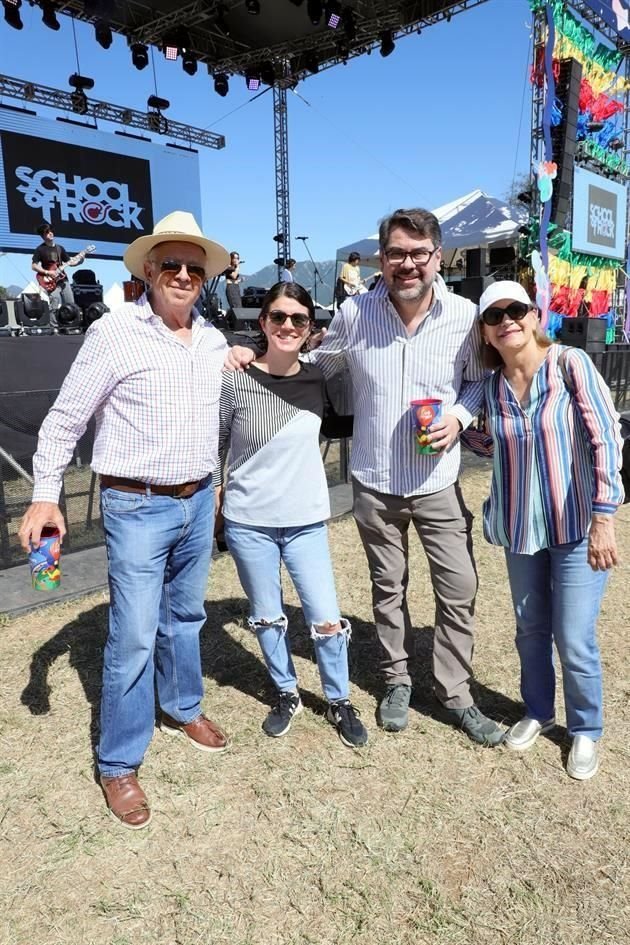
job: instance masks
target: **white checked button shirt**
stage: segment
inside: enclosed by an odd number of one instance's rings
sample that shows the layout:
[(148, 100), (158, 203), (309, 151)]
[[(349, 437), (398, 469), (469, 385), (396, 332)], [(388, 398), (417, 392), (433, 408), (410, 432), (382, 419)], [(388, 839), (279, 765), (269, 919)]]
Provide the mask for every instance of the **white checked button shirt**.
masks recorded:
[(347, 370), (352, 380), (355, 416), (351, 462), (352, 475), (364, 486), (386, 494), (405, 496), (435, 493), (455, 483), (460, 464), (460, 446), (458, 441), (442, 455), (424, 455), (416, 453), (413, 420), (409, 405), (413, 399), (436, 398), (442, 399), (442, 412), (455, 415), (465, 429), (479, 412), (483, 398), (483, 378), (485, 374), (480, 355), (480, 337), (476, 305), (448, 291), (443, 280), (438, 275), (435, 280), (433, 305), (413, 335), (409, 335), (389, 297), (387, 288), (382, 282), (375, 290), (348, 299), (334, 318), (321, 346), (310, 355), (328, 378), (340, 370)]
[(138, 480), (156, 485), (177, 484), (200, 480), (212, 473), (218, 463), (218, 435), (221, 377), (227, 346), (222, 334), (194, 312), (191, 343), (188, 347), (165, 326), (143, 295), (140, 301), (106, 314), (89, 328), (85, 340), (39, 433), (38, 447), (33, 463), (35, 483), (33, 500), (58, 502), (63, 473), (93, 414), (96, 422), (92, 467), (96, 473)]

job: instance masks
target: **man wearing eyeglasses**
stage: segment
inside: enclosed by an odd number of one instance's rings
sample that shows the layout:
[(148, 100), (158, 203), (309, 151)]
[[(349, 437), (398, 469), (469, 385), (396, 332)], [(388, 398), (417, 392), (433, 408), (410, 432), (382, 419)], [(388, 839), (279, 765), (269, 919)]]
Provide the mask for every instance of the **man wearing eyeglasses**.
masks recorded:
[[(433, 659), (434, 690), (441, 707), (440, 715), (482, 745), (497, 745), (503, 740), (503, 731), (475, 706), (470, 690), (473, 647), (473, 616), (477, 582), (471, 547), (471, 515), (465, 507), (457, 481), (460, 462), (459, 434), (480, 411), (484, 373), (479, 354), (479, 332), (474, 304), (448, 292), (439, 272), (441, 257), (441, 233), (437, 217), (423, 209), (399, 210), (381, 223), (379, 234), (382, 279), (372, 292), (346, 299), (319, 348), (311, 356), (327, 377), (346, 370), (352, 379), (355, 413), (351, 465), (354, 495), (353, 511), (370, 568), (376, 629), (383, 649), (382, 667), (386, 689), (378, 712), (383, 729), (396, 732), (406, 729), (411, 691), (410, 661), (414, 643), (406, 595), (409, 580), (408, 535), (410, 524), (416, 529), (428, 560), (436, 608)], [(439, 398), (443, 412), (427, 437), (436, 452), (433, 456), (416, 452), (411, 400)], [(252, 354), (232, 348), (229, 364), (241, 369)]]
[(50, 523), (65, 535), (64, 519), (58, 504), (63, 473), (92, 415), (96, 420), (92, 467), (100, 475), (102, 515), (108, 554), (110, 594), (109, 631), (104, 657), (98, 762), (101, 783), (110, 812), (126, 827), (137, 830), (149, 825), (151, 809), (136, 775), (154, 731), (154, 684), (157, 690), (161, 712), (161, 729), (208, 753), (226, 748), (225, 734), (200, 711), (203, 693), (199, 633), (205, 621), (204, 601), (212, 546), (214, 495), (210, 477), (217, 465), (221, 372), (227, 349), (223, 336), (192, 309), (207, 278), (223, 273), (230, 259), (224, 247), (204, 237), (191, 214), (175, 211), (156, 224), (153, 233), (133, 241), (123, 259), (131, 274), (147, 283), (145, 295), (94, 322), (41, 429), (34, 462), (35, 494), (19, 531), (23, 548), (37, 547), (43, 526)]

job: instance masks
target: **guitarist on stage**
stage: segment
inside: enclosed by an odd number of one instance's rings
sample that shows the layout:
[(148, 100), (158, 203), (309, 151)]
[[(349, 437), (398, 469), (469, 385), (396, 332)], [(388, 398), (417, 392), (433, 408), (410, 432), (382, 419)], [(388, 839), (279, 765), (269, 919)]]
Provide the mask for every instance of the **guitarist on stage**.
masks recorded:
[[(36, 229), (43, 241), (35, 250), (32, 259), (32, 270), (40, 275), (54, 274), (61, 265), (73, 267), (81, 264), (85, 258), (85, 251), (71, 257), (62, 246), (55, 243), (54, 233), (50, 224), (44, 223)], [(56, 314), (57, 309), (63, 304), (74, 304), (74, 298), (72, 289), (63, 270), (57, 282), (47, 289), (50, 307), (50, 322), (53, 329), (58, 329)]]

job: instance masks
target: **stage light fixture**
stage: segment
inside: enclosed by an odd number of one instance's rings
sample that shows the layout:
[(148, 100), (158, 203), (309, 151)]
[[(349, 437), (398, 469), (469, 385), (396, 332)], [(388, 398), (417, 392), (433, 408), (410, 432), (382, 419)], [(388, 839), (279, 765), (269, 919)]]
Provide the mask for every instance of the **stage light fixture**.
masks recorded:
[(245, 75), (246, 86), (249, 91), (258, 91), (260, 87), (260, 74), (253, 72), (247, 72)]
[(178, 36), (173, 31), (163, 37), (163, 50), (166, 60), (170, 61), (174, 61), (177, 59), (179, 52), (179, 43)]
[(612, 150), (621, 150), (624, 146), (623, 140), (618, 137), (611, 139), (608, 146)]
[(604, 128), (604, 123), (600, 121), (589, 121), (586, 126), (588, 132), (595, 133), (600, 131)]
[(197, 71), (198, 65), (197, 59), (190, 50), (187, 50), (182, 53), (182, 69), (189, 75), (195, 75)]
[(77, 73), (73, 73), (68, 79), (69, 85), (73, 88), (80, 91), (91, 90), (94, 86), (94, 80), (89, 77), (83, 76)]
[(395, 50), (395, 44), (391, 30), (386, 30), (380, 33), (380, 53), (382, 57), (387, 57)]
[(82, 318), (82, 310), (76, 303), (63, 303), (57, 310), (56, 314), (60, 332), (64, 334), (76, 333), (80, 333)]
[(155, 133), (163, 135), (168, 133), (168, 120), (162, 115), (160, 111), (149, 111), (147, 114), (147, 121), (149, 128), (149, 130)]
[(147, 45), (137, 42), (131, 45), (132, 64), (136, 69), (141, 70), (145, 68), (149, 63), (149, 51)]
[(323, 9), (321, 0), (307, 0), (307, 14), (310, 21), (313, 25), (319, 25), (323, 14)]
[(338, 0), (327, 0), (325, 7), (325, 17), (327, 26), (332, 29), (337, 29), (338, 26), (341, 20), (341, 7)]
[(245, 5), (248, 14), (253, 15), (259, 15), (261, 9), (259, 0), (246, 0)]
[(149, 109), (153, 109), (157, 111), (164, 111), (170, 107), (170, 101), (160, 97), (156, 95), (151, 95), (147, 100), (147, 106)]
[(88, 101), (86, 96), (82, 89), (75, 89), (70, 96), (72, 112), (81, 115), (87, 114), (88, 108)]
[(99, 20), (95, 25), (95, 39), (103, 49), (109, 49), (112, 44), (113, 38), (112, 31), (108, 23), (103, 20)]
[(269, 86), (273, 86), (276, 78), (275, 69), (273, 62), (269, 60), (261, 63), (260, 70), (260, 79), (262, 83)]
[(226, 19), (227, 8), (224, 3), (220, 3), (217, 8), (216, 26), (224, 35), (229, 37), (231, 34), (231, 29)]
[(214, 76), (214, 90), (219, 96), (223, 97), (227, 96), (229, 89), (229, 84), (228, 75), (221, 73)]
[(23, 23), (19, 11), (21, 4), (21, 0), (3, 0), (4, 18), (8, 25), (17, 30), (23, 29)]
[(284, 242), (284, 235), (281, 233), (279, 233), (272, 237), (273, 241), (279, 244), (283, 244)]
[(520, 202), (526, 205), (531, 205), (532, 201), (532, 190), (524, 190), (526, 191), (519, 192), (516, 199)]
[(345, 7), (342, 11), (341, 17), (343, 30), (348, 40), (351, 42), (356, 38), (356, 21), (354, 11), (349, 7)]
[(304, 58), (304, 62), (306, 67), (311, 74), (316, 74), (319, 70), (319, 62), (315, 52), (312, 51), (305, 54)]
[(102, 317), (102, 315), (109, 311), (108, 306), (103, 302), (92, 302), (84, 311), (84, 319), (86, 327), (87, 327), (97, 320)]
[(50, 0), (41, 0), (42, 18), (42, 22), (49, 28), (55, 31), (60, 30), (60, 24), (56, 15), (56, 8), (55, 3)]

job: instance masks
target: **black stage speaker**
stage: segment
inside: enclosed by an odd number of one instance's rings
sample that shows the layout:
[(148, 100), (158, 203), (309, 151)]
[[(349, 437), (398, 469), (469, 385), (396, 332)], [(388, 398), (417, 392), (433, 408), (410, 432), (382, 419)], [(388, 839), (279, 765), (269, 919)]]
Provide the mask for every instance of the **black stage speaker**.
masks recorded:
[(24, 294), (15, 301), (15, 318), (26, 334), (52, 334), (52, 329), (50, 325), (50, 314), (49, 303), (37, 294)]
[(94, 271), (89, 269), (81, 268), (74, 273), (72, 279), (73, 285), (81, 285), (85, 286), (90, 285), (97, 285), (99, 284)]
[(72, 283), (72, 289), (75, 303), (82, 309), (86, 309), (91, 305), (95, 303), (103, 303), (103, 287), (99, 284), (84, 284)]
[(480, 298), (485, 289), (494, 281), (491, 277), (480, 277), (475, 277), (462, 279), (460, 283), (454, 283), (453, 288), (455, 293), (478, 304)]
[(516, 252), (514, 246), (508, 246), (504, 247), (490, 247), (489, 252), (489, 268), (492, 270), (509, 266), (514, 263), (516, 256)]
[(580, 348), (590, 353), (606, 350), (607, 318), (579, 316), (577, 317), (565, 317), (562, 322), (559, 334), (559, 339), (562, 343)]
[(263, 300), (267, 292), (267, 289), (261, 287), (251, 286), (247, 286), (241, 294), (243, 308), (261, 308)]
[(486, 275), (486, 270), (485, 247), (466, 250), (466, 278), (480, 277)]
[(259, 328), (258, 317), (260, 313), (260, 307), (255, 308), (242, 306), (229, 309), (226, 316), (226, 327), (231, 331), (257, 331)]
[(565, 228), (571, 205), (573, 190), (573, 182), (580, 89), (582, 76), (582, 65), (576, 60), (571, 58), (560, 61), (560, 72), (556, 84), (555, 93), (562, 106), (562, 122), (551, 129), (552, 149), (553, 160), (557, 165), (557, 175), (553, 183), (553, 192), (551, 206), (551, 221), (561, 228)]

